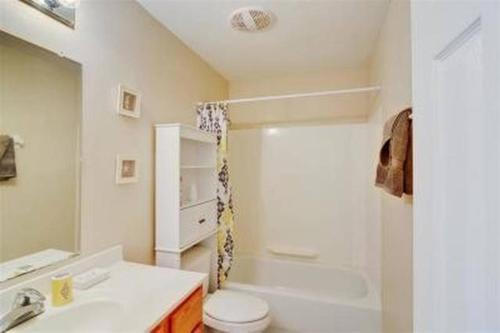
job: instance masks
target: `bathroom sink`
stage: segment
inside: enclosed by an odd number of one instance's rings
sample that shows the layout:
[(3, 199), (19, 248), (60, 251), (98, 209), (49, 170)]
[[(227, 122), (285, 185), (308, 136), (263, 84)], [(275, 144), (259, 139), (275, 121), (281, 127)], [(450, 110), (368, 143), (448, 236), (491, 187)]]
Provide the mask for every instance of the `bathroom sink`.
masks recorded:
[[(50, 289), (50, 279), (57, 271), (38, 277), (18, 288), (4, 291), (0, 291), (0, 315), (8, 313), (11, 304), (22, 289), (35, 286), (46, 298), (45, 303), (45, 312), (11, 329), (8, 333), (22, 333), (26, 332), (45, 333), (98, 333), (147, 332), (151, 331), (163, 320), (177, 309), (204, 281), (206, 275), (198, 273), (138, 264), (123, 261), (115, 258), (121, 256), (121, 246), (105, 251), (95, 257), (91, 256), (73, 264), (64, 267), (60, 272), (66, 272), (72, 270), (83, 271), (89, 267), (107, 267), (110, 272), (110, 278), (85, 290), (77, 289), (73, 290), (73, 301), (66, 305), (58, 307), (53, 306)], [(105, 261), (118, 260), (114, 263)]]
[(22, 324), (9, 331), (13, 333), (20, 332), (106, 332), (117, 331), (120, 325), (120, 320), (123, 316), (124, 311), (120, 304), (111, 300), (95, 300), (59, 308), (49, 311)]

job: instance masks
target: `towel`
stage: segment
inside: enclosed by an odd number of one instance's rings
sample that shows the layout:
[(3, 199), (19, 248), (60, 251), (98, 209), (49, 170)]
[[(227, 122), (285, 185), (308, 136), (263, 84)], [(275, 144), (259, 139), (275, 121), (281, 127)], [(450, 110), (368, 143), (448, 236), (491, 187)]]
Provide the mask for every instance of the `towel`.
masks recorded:
[(413, 176), (412, 153), (412, 121), (410, 117), (413, 109), (407, 108), (391, 118), (385, 123), (382, 145), (380, 152), (375, 184), (394, 196), (401, 197), (404, 193), (409, 195), (413, 194)]
[(15, 151), (14, 140), (10, 136), (4, 135), (0, 135), (0, 181), (5, 181), (12, 178), (16, 177)]

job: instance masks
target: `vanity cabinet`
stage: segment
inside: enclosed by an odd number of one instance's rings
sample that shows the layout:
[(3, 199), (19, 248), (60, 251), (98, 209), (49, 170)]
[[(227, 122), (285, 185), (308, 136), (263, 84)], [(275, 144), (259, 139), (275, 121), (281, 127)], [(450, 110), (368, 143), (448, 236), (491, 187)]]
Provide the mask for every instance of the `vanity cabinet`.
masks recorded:
[(180, 305), (154, 328), (151, 332), (154, 333), (204, 333), (204, 328), (202, 320), (203, 308), (203, 300), (202, 287), (200, 287), (195, 291)]

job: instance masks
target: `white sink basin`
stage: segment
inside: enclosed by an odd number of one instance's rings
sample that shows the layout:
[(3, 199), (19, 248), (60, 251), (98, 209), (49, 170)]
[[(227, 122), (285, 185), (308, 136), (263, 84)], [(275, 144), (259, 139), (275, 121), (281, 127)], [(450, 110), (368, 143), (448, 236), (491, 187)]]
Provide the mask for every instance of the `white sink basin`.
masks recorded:
[(100, 299), (59, 308), (52, 311), (48, 311), (16, 327), (9, 332), (70, 332), (109, 332), (118, 330), (120, 324), (120, 320), (123, 316), (124, 312), (120, 304), (111, 300)]

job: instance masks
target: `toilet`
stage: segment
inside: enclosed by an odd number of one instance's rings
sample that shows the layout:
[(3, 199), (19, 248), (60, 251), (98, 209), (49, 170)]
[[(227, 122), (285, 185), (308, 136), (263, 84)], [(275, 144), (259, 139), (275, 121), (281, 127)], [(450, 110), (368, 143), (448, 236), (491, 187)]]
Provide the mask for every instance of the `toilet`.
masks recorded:
[(265, 301), (259, 298), (240, 292), (225, 290), (217, 290), (212, 294), (207, 296), (204, 303), (204, 307), (203, 320), (205, 325), (212, 328), (212, 332), (239, 332), (243, 333), (250, 332), (262, 332), (270, 325), (269, 306)]
[(229, 290), (216, 290), (213, 294), (208, 293), (208, 288), (210, 272), (211, 252), (208, 248), (201, 246), (196, 246), (183, 254), (181, 268), (185, 270), (200, 272), (209, 274), (203, 283), (204, 302), (203, 309), (203, 320), (208, 332), (251, 333), (263, 332), (270, 324), (271, 320), (269, 313), (269, 306), (266, 301), (254, 296), (241, 292)]

